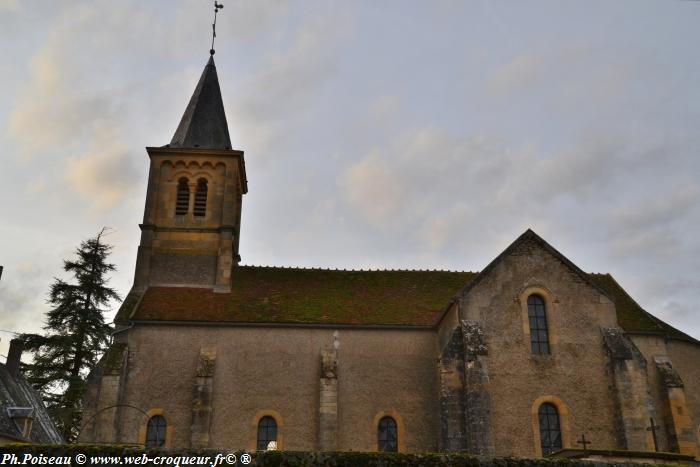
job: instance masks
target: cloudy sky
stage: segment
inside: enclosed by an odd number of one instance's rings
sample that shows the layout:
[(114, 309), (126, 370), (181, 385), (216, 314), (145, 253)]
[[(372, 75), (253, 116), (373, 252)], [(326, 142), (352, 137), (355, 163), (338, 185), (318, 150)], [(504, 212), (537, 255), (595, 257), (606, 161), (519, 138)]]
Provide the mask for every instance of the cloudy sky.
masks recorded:
[[(244, 198), (241, 251), (244, 264), (365, 268), (425, 268), (480, 270), (529, 226), (586, 271), (611, 273), (649, 311), (700, 339), (700, 54), (700, 2), (676, 1), (340, 1), (223, 0), (225, 7), (219, 16), (216, 61), (234, 147), (245, 150), (250, 190)], [(148, 160), (144, 147), (168, 144), (208, 57), (213, 8), (210, 1), (0, 0), (0, 144), (3, 164), (0, 173), (0, 262), (5, 268), (0, 285), (0, 330), (33, 331), (41, 327), (48, 287), (79, 242), (108, 225), (118, 271), (111, 282), (124, 296), (131, 285), (142, 216)], [(10, 334), (0, 333), (2, 354)]]

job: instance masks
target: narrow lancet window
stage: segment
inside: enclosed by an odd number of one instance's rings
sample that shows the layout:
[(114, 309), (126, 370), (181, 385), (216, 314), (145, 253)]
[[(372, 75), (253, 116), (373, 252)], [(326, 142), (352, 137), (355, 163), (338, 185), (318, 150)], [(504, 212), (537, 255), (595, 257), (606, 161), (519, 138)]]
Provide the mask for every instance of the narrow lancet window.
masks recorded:
[(398, 437), (396, 421), (392, 417), (386, 416), (379, 421), (377, 434), (378, 440), (378, 450), (382, 452), (397, 452), (398, 448)]
[(147, 429), (145, 447), (148, 448), (156, 448), (163, 447), (165, 443), (165, 439), (167, 424), (165, 418), (159, 415), (157, 415), (150, 418), (147, 425)]
[(258, 421), (257, 446), (257, 450), (267, 450), (270, 442), (277, 441), (277, 424), (274, 418), (269, 416), (264, 416)]
[(184, 177), (179, 179), (177, 189), (176, 203), (176, 207), (175, 214), (178, 216), (183, 216), (187, 214), (189, 210), (189, 201), (190, 197), (188, 179)]
[(551, 453), (562, 449), (562, 439), (560, 425), (559, 415), (555, 406), (549, 403), (544, 403), (539, 408), (538, 414), (539, 416), (539, 423), (540, 439), (542, 455), (545, 456)]
[(528, 314), (531, 343), (531, 351), (535, 354), (550, 354), (545, 303), (541, 296), (535, 295), (528, 296)]
[(196, 188), (194, 204), (194, 208), (193, 212), (194, 216), (202, 217), (205, 216), (206, 212), (207, 195), (208, 187), (207, 180), (202, 178), (198, 180)]

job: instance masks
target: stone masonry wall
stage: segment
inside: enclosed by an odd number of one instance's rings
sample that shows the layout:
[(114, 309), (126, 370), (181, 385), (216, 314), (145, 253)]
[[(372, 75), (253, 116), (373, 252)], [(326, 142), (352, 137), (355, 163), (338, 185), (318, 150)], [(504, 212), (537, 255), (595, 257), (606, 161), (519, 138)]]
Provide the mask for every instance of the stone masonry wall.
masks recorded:
[[(172, 429), (171, 447), (190, 447), (193, 411), (193, 392), (201, 347), (216, 349), (216, 362), (210, 399), (212, 409), (208, 445), (213, 448), (252, 449), (255, 445), (257, 421), (265, 413), (279, 418), (280, 450), (318, 450), (321, 350), (329, 348), (333, 342), (333, 329), (141, 325), (129, 331), (129, 370), (125, 384), (124, 401), (143, 410), (161, 409)], [(405, 451), (436, 451), (438, 446), (439, 414), (437, 379), (435, 368), (436, 349), (434, 331), (351, 330), (340, 329), (338, 338), (340, 343), (337, 370), (338, 423), (337, 443), (340, 450), (377, 450), (376, 418), (383, 413), (396, 417), (402, 436), (399, 445)], [(143, 414), (135, 410), (125, 410), (122, 417), (122, 442), (133, 443), (145, 422)]]
[[(496, 455), (539, 456), (539, 444), (535, 402), (545, 396), (560, 405), (560, 417), (565, 428), (564, 443), (576, 447), (575, 441), (583, 434), (594, 443), (591, 447), (599, 449), (617, 448), (617, 442), (613, 428), (615, 409), (610, 393), (610, 378), (607, 372), (607, 359), (600, 330), (601, 326), (617, 326), (614, 305), (602, 293), (534, 240), (524, 240), (511, 254), (504, 257), (460, 300), (461, 319), (482, 322), (485, 343), (489, 350), (488, 359), (489, 390), (491, 401), (491, 421)], [(552, 354), (540, 355), (531, 353), (527, 311), (527, 295), (538, 292), (545, 299)]]

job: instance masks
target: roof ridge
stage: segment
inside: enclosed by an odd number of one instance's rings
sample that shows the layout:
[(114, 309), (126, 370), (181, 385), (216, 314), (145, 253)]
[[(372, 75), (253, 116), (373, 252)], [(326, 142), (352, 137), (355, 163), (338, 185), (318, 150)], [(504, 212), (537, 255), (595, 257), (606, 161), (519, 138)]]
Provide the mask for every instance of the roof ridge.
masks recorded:
[(249, 268), (282, 269), (306, 271), (328, 271), (351, 272), (438, 272), (461, 273), (466, 273), (477, 274), (478, 271), (467, 270), (433, 269), (387, 268), (361, 268), (357, 269), (353, 268), (326, 267), (316, 266), (294, 266), (282, 265), (278, 266), (272, 265), (244, 264), (240, 264), (236, 267)]

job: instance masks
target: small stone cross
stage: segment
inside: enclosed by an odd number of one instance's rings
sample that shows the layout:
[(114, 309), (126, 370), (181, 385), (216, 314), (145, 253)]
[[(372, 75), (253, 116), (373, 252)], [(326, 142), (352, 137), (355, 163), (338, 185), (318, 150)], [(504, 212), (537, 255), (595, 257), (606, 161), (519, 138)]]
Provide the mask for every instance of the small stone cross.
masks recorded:
[(585, 434), (583, 434), (582, 433), (581, 438), (577, 443), (583, 445), (583, 450), (586, 451), (589, 444), (591, 444), (593, 443), (586, 439)]

